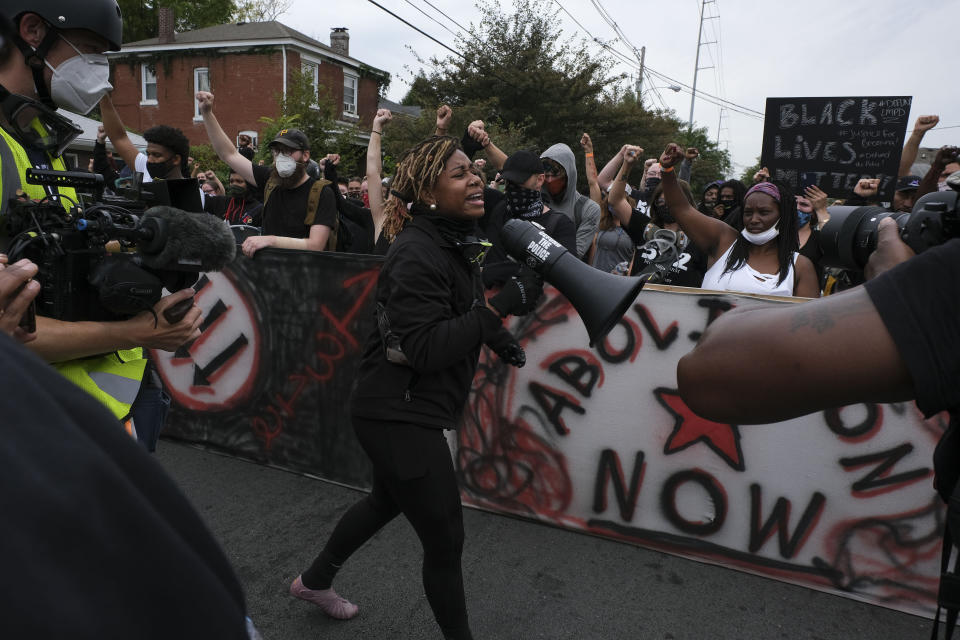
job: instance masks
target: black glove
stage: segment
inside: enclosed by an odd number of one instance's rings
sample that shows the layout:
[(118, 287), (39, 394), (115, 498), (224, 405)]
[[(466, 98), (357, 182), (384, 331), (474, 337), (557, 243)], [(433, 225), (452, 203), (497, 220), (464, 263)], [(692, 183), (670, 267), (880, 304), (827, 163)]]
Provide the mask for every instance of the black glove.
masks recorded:
[(540, 297), (543, 293), (542, 279), (531, 270), (525, 269), (517, 276), (513, 277), (506, 281), (500, 291), (489, 299), (489, 302), (503, 318), (509, 315), (525, 315), (534, 310)]
[(497, 355), (500, 359), (508, 364), (519, 368), (523, 367), (526, 361), (525, 353), (523, 349), (512, 334), (506, 329), (501, 327), (486, 343)]
[(461, 141), (461, 146), (466, 155), (472, 160), (473, 156), (484, 148), (484, 147), (471, 136), (468, 128), (464, 133), (463, 137)]

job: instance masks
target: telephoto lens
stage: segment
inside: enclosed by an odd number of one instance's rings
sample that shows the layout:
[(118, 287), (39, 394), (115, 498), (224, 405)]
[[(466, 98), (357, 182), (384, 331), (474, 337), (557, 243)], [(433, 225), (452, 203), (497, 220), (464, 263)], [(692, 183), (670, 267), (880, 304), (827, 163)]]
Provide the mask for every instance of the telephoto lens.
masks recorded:
[(881, 220), (890, 216), (897, 222), (902, 240), (917, 253), (960, 236), (960, 213), (958, 209), (958, 192), (954, 191), (932, 192), (919, 199), (910, 213), (895, 213), (876, 206), (839, 206), (829, 207), (830, 218), (820, 231), (821, 243), (824, 252), (821, 265), (857, 271), (862, 271), (866, 265), (870, 255), (877, 248), (878, 228)]

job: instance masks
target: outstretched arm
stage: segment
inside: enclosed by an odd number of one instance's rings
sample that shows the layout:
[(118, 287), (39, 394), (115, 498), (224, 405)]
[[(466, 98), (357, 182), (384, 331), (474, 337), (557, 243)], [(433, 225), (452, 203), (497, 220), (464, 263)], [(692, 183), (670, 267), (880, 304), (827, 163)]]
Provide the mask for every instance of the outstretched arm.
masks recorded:
[(386, 109), (378, 109), (372, 124), (371, 134), (366, 157), (366, 171), (368, 182), (374, 188), (368, 188), (368, 194), (370, 209), (374, 224), (374, 241), (378, 238), (385, 220), (384, 205), (382, 194), (382, 189), (378, 186), (382, 179), (382, 163), (381, 159), (382, 137), (384, 127), (392, 118), (392, 113)]
[(209, 92), (197, 92), (196, 97), (207, 134), (213, 148), (220, 159), (236, 172), (249, 184), (256, 186), (264, 186), (257, 185), (254, 175), (252, 162), (239, 153), (233, 142), (223, 130), (213, 112), (214, 96)]
[(913, 130), (907, 140), (902, 151), (898, 174), (898, 176), (902, 176), (909, 175), (911, 167), (916, 160), (921, 142), (926, 132), (936, 126), (939, 121), (939, 116), (935, 115), (919, 116)]
[(103, 122), (103, 127), (113, 146), (115, 151), (132, 171), (136, 165), (136, 159), (139, 152), (129, 138), (120, 117), (115, 108), (109, 95), (105, 95), (100, 102), (101, 115)]
[(674, 166), (680, 163), (685, 153), (677, 143), (670, 143), (659, 159), (662, 168), (661, 181), (664, 197), (672, 215), (697, 247), (709, 255), (710, 266), (736, 239), (737, 231), (722, 221), (712, 217), (704, 215), (688, 202), (680, 188)]
[(603, 205), (602, 191), (598, 181), (598, 175), (594, 157), (594, 153), (592, 141), (588, 133), (584, 132), (581, 138), (580, 142), (585, 154), (585, 163), (586, 175), (590, 193), (590, 198), (595, 202), (602, 207)]
[(598, 176), (598, 183), (601, 189), (607, 189), (613, 181), (617, 175), (618, 170), (623, 162), (626, 149), (629, 145), (624, 144), (621, 148), (608, 162), (601, 170)]
[(624, 150), (624, 160), (621, 164), (614, 180), (607, 195), (607, 204), (617, 218), (624, 229), (628, 229), (633, 213), (632, 209), (626, 199), (625, 189), (627, 180), (633, 168), (645, 150), (639, 147), (627, 145)]

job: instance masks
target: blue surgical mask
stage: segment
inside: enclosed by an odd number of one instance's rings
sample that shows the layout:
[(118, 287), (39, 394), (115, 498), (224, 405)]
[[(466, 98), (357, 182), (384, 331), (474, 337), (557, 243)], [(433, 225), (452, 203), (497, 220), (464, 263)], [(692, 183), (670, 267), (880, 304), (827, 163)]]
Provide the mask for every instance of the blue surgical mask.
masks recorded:
[(798, 210), (797, 213), (798, 227), (802, 227), (807, 225), (810, 221), (812, 216), (811, 212), (805, 212)]

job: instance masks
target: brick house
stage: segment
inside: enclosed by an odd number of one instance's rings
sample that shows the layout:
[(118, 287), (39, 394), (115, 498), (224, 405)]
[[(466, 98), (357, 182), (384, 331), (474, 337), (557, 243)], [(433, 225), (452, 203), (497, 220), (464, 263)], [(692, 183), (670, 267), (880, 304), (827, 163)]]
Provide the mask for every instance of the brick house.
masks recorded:
[[(258, 140), (262, 116), (276, 117), (278, 113), (275, 96), (286, 92), (287, 83), (296, 69), (312, 75), (318, 87), (322, 86), (342, 109), (339, 121), (369, 126), (378, 108), (380, 83), (389, 77), (387, 73), (368, 66), (349, 55), (349, 36), (345, 28), (334, 28), (330, 34), (331, 45), (326, 45), (278, 22), (240, 23), (221, 25), (183, 33), (174, 33), (172, 15), (161, 10), (160, 37), (124, 44), (120, 52), (110, 54), (114, 86), (113, 101), (125, 125), (131, 129), (141, 132), (157, 124), (165, 124), (181, 129), (193, 145), (209, 143), (193, 96), (200, 90), (212, 90), (216, 96), (215, 113), (225, 132), (235, 138), (243, 131)], [(368, 134), (357, 141), (365, 145)]]

